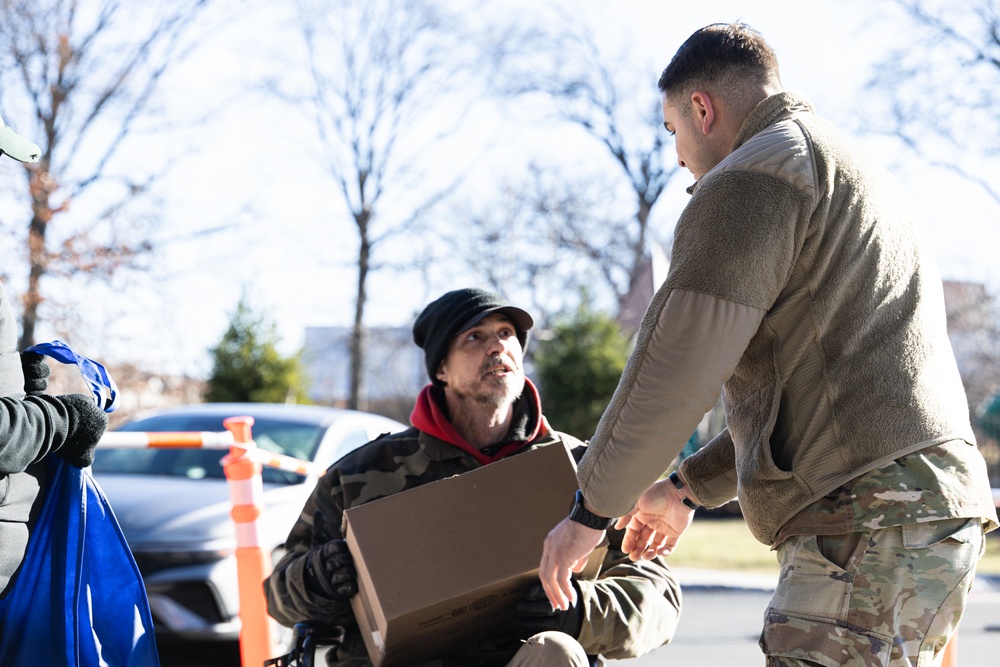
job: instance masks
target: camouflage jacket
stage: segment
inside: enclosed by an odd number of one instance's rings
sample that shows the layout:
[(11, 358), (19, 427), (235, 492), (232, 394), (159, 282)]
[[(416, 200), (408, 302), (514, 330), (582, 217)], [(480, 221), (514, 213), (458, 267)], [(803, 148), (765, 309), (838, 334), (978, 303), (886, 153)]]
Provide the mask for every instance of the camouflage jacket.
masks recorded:
[[(362, 667), (370, 664), (349, 603), (333, 599), (316, 580), (325, 573), (318, 551), (323, 540), (316, 540), (314, 516), (321, 515), (326, 533), (322, 539), (338, 539), (344, 510), (379, 498), (474, 469), (482, 465), (470, 454), (412, 427), (404, 432), (383, 436), (359, 448), (332, 466), (318, 483), (286, 541), (287, 554), (278, 562), (264, 586), (270, 615), (288, 627), (303, 621), (324, 625), (341, 625), (347, 629), (347, 638), (334, 660), (327, 656), (330, 665)], [(616, 659), (636, 657), (667, 643), (673, 635), (679, 614), (681, 598), (680, 586), (662, 559), (633, 563), (620, 551), (621, 531), (609, 532), (610, 547), (598, 580), (580, 583), (584, 622), (578, 639), (589, 654)], [(470, 647), (457, 647), (454, 656), (441, 664), (506, 664), (520, 646), (514, 637), (499, 637), (492, 641)], [(570, 436), (544, 428), (521, 452), (565, 441), (579, 460), (586, 445)]]

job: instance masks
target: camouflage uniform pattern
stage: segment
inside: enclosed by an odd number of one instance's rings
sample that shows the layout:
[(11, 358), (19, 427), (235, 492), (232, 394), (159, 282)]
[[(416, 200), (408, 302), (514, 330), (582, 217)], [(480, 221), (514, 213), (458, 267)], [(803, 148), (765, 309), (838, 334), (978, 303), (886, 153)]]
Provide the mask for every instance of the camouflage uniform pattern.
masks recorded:
[(761, 642), (769, 667), (795, 667), (808, 665), (841, 666), (929, 667), (939, 658), (962, 615), (976, 565), (984, 546), (982, 522), (974, 519), (948, 519), (922, 524), (909, 524), (838, 536), (793, 536), (779, 547), (780, 580), (767, 612)]
[[(326, 596), (323, 591), (324, 564), (318, 555), (314, 516), (321, 516), (326, 528), (320, 527), (321, 541), (340, 537), (343, 510), (389, 495), (477, 468), (482, 464), (463, 450), (412, 428), (401, 433), (383, 436), (351, 453), (332, 466), (317, 485), (286, 541), (287, 554), (276, 564), (265, 585), (269, 613), (280, 623), (290, 626), (305, 621), (346, 627), (348, 637), (334, 659), (328, 654), (328, 663), (341, 667), (367, 667), (370, 663), (349, 603)], [(663, 645), (673, 636), (680, 610), (680, 586), (662, 559), (633, 563), (620, 551), (621, 531), (609, 531), (610, 546), (598, 581), (580, 583), (585, 625), (578, 640), (589, 655), (603, 654), (614, 659), (635, 657)], [(500, 637), (495, 640), (463, 648), (419, 667), (463, 667), (469, 665), (507, 665), (523, 643), (512, 637)], [(570, 436), (543, 428), (541, 434), (521, 452), (565, 441), (578, 461), (586, 446)], [(533, 415), (515, 414), (514, 438), (524, 440)]]
[(971, 446), (961, 440), (924, 449), (858, 477), (796, 515), (779, 532), (777, 551), (780, 565), (779, 582), (767, 612), (760, 642), (769, 666), (840, 665), (930, 666), (937, 660), (961, 619), (977, 562), (984, 550), (984, 533), (997, 527), (996, 512), (987, 495), (968, 483), (967, 454)]
[(951, 518), (981, 518), (989, 531), (997, 528), (997, 515), (989, 485), (977, 482), (987, 479), (984, 461), (975, 446), (959, 439), (918, 451), (861, 475), (799, 512), (780, 529), (775, 545), (792, 535), (830, 535)]

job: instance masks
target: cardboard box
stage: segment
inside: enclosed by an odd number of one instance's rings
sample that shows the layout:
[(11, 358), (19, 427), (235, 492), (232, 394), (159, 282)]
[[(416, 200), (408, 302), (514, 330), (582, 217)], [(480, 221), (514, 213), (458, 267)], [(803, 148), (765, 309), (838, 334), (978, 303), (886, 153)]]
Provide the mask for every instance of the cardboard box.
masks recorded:
[[(448, 648), (505, 632), (515, 604), (536, 580), (545, 536), (568, 513), (577, 484), (575, 462), (565, 446), (558, 444), (519, 454), (471, 471), (352, 508), (345, 512), (345, 537), (356, 564), (360, 591), (351, 601), (374, 667), (406, 664), (445, 652)], [(595, 578), (607, 547), (594, 551), (583, 576)]]

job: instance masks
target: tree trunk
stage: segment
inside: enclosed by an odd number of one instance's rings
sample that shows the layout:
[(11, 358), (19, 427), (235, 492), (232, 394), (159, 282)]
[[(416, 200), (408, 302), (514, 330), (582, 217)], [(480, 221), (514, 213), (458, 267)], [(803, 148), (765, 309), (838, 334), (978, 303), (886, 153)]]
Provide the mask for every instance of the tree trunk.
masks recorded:
[(639, 205), (636, 217), (638, 225), (638, 235), (633, 252), (633, 263), (630, 279), (634, 280), (644, 262), (646, 256), (647, 244), (646, 240), (648, 227), (648, 221), (651, 210), (652, 204), (646, 200), (645, 193), (640, 191), (638, 199)]
[(23, 350), (35, 343), (35, 329), (38, 318), (38, 309), (42, 301), (40, 286), (41, 279), (46, 271), (46, 229), (53, 212), (49, 204), (49, 189), (45, 184), (49, 181), (47, 169), (40, 167), (31, 171), (29, 187), (32, 199), (33, 214), (28, 233), (29, 265), (28, 287), (23, 297), (22, 334), (18, 344), (19, 349)]
[(350, 393), (348, 403), (350, 409), (367, 410), (367, 388), (365, 384), (366, 347), (366, 337), (363, 322), (364, 311), (367, 297), (366, 290), (367, 275), (369, 270), (370, 243), (367, 232), (367, 221), (364, 216), (359, 216), (357, 221), (360, 235), (360, 243), (358, 259), (357, 290), (356, 304), (350, 346)]

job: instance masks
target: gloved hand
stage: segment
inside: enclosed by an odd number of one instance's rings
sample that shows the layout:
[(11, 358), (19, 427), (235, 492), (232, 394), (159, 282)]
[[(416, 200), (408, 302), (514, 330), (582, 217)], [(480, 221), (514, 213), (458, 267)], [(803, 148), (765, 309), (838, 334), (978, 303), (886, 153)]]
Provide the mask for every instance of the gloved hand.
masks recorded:
[(80, 394), (71, 394), (53, 397), (62, 402), (69, 414), (66, 440), (56, 453), (70, 464), (78, 468), (88, 467), (93, 463), (95, 449), (107, 426), (108, 416), (104, 411), (97, 407), (93, 398)]
[(347, 601), (358, 592), (357, 575), (352, 557), (349, 551), (345, 539), (334, 539), (313, 550), (311, 554), (308, 569), (313, 584), (329, 597), (339, 601)]
[(510, 623), (511, 631), (523, 640), (544, 631), (557, 631), (562, 632), (575, 639), (579, 637), (583, 622), (582, 599), (577, 581), (573, 579), (573, 584), (577, 591), (577, 604), (564, 611), (553, 610), (541, 584), (534, 584), (527, 592), (524, 599), (516, 605), (515, 614)]
[(310, 559), (307, 568), (313, 584), (331, 598), (342, 601), (349, 600), (358, 590), (356, 570), (345, 540), (340, 537), (340, 533), (331, 528), (323, 512), (317, 509), (313, 514), (313, 524)]
[(48, 386), (48, 378), (50, 375), (50, 368), (45, 360), (45, 356), (35, 352), (21, 352), (20, 358), (24, 379), (24, 390), (27, 395), (35, 395), (44, 393)]

